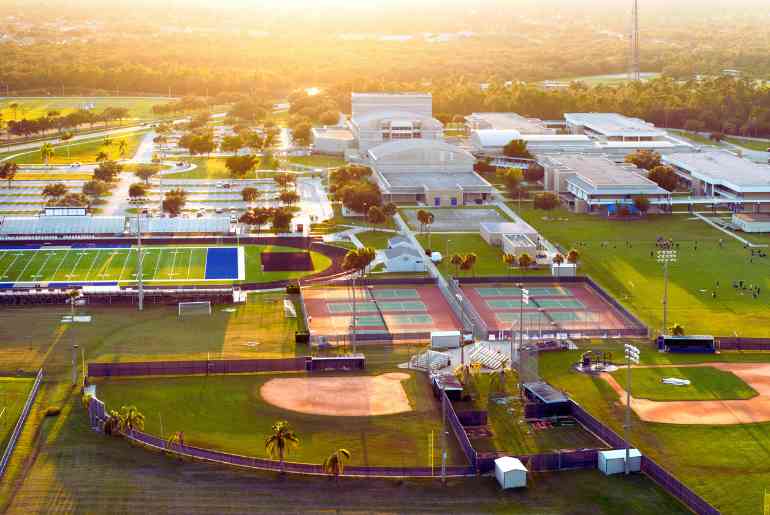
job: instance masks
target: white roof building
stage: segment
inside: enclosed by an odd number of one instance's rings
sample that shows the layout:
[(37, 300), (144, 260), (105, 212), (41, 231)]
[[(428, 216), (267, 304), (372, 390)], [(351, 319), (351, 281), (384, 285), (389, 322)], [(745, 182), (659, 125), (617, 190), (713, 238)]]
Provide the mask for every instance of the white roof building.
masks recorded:
[(565, 113), (564, 117), (570, 132), (586, 134), (618, 141), (629, 139), (637, 141), (663, 138), (667, 136), (667, 132), (641, 119), (628, 117), (617, 113)]
[(355, 138), (352, 132), (348, 128), (338, 127), (315, 127), (311, 130), (313, 142), (313, 150), (318, 153), (332, 155), (344, 155), (345, 151), (355, 146)]
[(770, 166), (756, 163), (724, 150), (711, 150), (700, 152), (666, 154), (662, 155), (662, 162), (673, 167), (677, 172), (682, 180), (690, 185), (692, 193), (696, 196), (719, 197), (735, 200), (741, 202), (770, 202)]
[(465, 117), (465, 126), (468, 131), (479, 130), (515, 130), (522, 134), (556, 134), (555, 130), (548, 127), (542, 120), (535, 118), (528, 118), (512, 112), (483, 112), (481, 113), (473, 113)]
[(520, 140), (525, 142), (529, 151), (534, 154), (543, 153), (566, 152), (589, 152), (596, 149), (596, 143), (586, 135), (572, 134), (522, 134), (519, 130), (510, 129), (506, 130), (480, 129), (471, 133), (470, 142), (474, 151), (486, 154), (501, 154), (505, 145), (514, 140)]

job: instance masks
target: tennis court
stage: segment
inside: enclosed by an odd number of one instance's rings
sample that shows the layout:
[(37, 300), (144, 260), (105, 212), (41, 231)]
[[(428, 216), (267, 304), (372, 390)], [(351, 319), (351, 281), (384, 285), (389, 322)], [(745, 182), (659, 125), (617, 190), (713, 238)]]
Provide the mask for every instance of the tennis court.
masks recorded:
[[(356, 286), (356, 334), (387, 334), (391, 335), (421, 333), (440, 330), (458, 330), (462, 327), (436, 285), (431, 284), (379, 285)], [(320, 285), (302, 288), (310, 332), (315, 336), (335, 337), (349, 334), (352, 325), (353, 309), (353, 291), (352, 287)]]
[(510, 330), (519, 331), (519, 327), (523, 324), (523, 330), (533, 334), (577, 333), (631, 329), (637, 329), (638, 325), (612, 304), (589, 282), (554, 283), (545, 279), (543, 283), (529, 282), (523, 287), (528, 290), (529, 302), (522, 307), (520, 288), (509, 283), (474, 283), (470, 280), (461, 282), (462, 289), (491, 332), (500, 334)]

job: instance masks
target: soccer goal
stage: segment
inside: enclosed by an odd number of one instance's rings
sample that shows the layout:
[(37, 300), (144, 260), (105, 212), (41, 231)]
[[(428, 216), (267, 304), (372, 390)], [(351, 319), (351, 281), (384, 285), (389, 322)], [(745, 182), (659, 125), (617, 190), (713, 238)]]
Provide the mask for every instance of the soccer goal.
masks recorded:
[(211, 301), (197, 301), (195, 302), (178, 302), (178, 317), (182, 318), (186, 316), (212, 315)]

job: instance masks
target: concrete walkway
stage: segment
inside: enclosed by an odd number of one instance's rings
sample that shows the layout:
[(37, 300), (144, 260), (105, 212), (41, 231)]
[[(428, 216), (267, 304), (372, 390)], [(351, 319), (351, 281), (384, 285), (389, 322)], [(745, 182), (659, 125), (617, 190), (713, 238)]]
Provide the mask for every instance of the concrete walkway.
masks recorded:
[(699, 213), (694, 213), (694, 216), (700, 219), (709, 225), (741, 242), (742, 244), (746, 245), (751, 248), (765, 248), (769, 246), (766, 244), (755, 244), (730, 231), (725, 228), (720, 226), (712, 221), (708, 218)]

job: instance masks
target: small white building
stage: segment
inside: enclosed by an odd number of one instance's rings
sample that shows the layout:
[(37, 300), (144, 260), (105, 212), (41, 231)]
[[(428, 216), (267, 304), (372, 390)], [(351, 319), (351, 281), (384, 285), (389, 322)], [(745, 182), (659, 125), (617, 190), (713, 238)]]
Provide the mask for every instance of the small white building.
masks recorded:
[(331, 155), (344, 155), (347, 150), (355, 147), (355, 138), (352, 132), (348, 128), (332, 127), (316, 127), (311, 130), (313, 142), (313, 151), (320, 154)]
[(736, 226), (741, 231), (749, 233), (766, 233), (770, 232), (770, 214), (748, 213), (738, 213), (732, 215), (732, 224)]
[(426, 260), (429, 258), (413, 247), (403, 245), (399, 245), (393, 248), (388, 249), (383, 252), (385, 259), (385, 268), (387, 272), (425, 272), (427, 268)]
[[(626, 449), (616, 449), (615, 450), (601, 451), (598, 452), (598, 469), (606, 475), (620, 474), (625, 472)], [(638, 449), (633, 448), (629, 450), (629, 470), (632, 472), (641, 472), (641, 459), (642, 455)]]
[(519, 459), (508, 456), (499, 458), (494, 461), (495, 467), (495, 475), (498, 482), (503, 489), (527, 487), (527, 469)]
[(577, 268), (577, 264), (564, 262), (560, 264), (554, 263), (551, 264), (551, 273), (552, 277), (572, 277), (576, 276)]
[(538, 232), (530, 225), (522, 220), (514, 222), (482, 222), (480, 225), (480, 234), (485, 241), (491, 245), (502, 248), (506, 247), (504, 239), (506, 235), (522, 235), (535, 244), (540, 238)]

